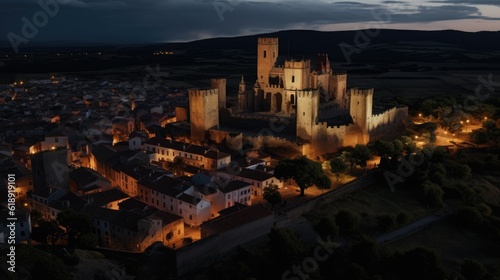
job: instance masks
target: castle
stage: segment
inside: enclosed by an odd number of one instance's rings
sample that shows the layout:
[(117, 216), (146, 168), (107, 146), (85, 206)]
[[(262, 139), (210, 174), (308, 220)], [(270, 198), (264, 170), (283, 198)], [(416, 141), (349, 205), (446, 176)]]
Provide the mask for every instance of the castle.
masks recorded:
[[(408, 107), (396, 107), (373, 114), (373, 89), (347, 88), (347, 74), (335, 73), (330, 67), (330, 61), (326, 54), (319, 54), (314, 69), (309, 59), (296, 60), (279, 57), (278, 38), (258, 38), (257, 53), (257, 79), (252, 89), (247, 89), (243, 76), (239, 85), (236, 104), (230, 110), (232, 116), (236, 117), (243, 112), (254, 112), (260, 115), (272, 117), (294, 118), (296, 122), (296, 144), (302, 147), (302, 153), (311, 156), (333, 151), (342, 146), (353, 146), (358, 143), (364, 144), (382, 137), (397, 128), (403, 127), (408, 115)], [(206, 139), (208, 130), (219, 126), (219, 117), (216, 112), (226, 107), (226, 79), (211, 79), (211, 89), (206, 90), (194, 89), (189, 91), (191, 128), (191, 140), (202, 141)]]

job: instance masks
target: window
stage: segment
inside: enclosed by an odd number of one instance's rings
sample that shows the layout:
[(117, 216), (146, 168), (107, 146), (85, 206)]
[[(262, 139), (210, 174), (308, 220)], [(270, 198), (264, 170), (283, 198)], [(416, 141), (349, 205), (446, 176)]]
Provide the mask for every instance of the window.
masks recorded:
[(20, 222), (20, 227), (24, 227), (24, 223), (22, 222)]
[(21, 231), (21, 234), (20, 234), (23, 238), (25, 235), (25, 231)]
[(263, 57), (266, 58), (267, 56), (267, 52), (268, 51), (264, 50)]
[(180, 211), (180, 214), (182, 214), (182, 209), (178, 210)]
[(180, 235), (181, 234), (181, 230), (179, 229), (178, 231), (178, 235)]
[(295, 77), (296, 76), (292, 75), (292, 81), (290, 82), (294, 83), (295, 81)]
[(190, 210), (192, 207), (192, 205), (189, 205)]
[(172, 204), (170, 208), (171, 210), (172, 211), (173, 211), (173, 207)]
[(58, 143), (59, 142), (57, 137), (55, 137), (55, 143)]
[(192, 215), (189, 215), (189, 219), (192, 220)]
[(227, 197), (229, 200), (231, 196), (230, 195), (229, 193)]

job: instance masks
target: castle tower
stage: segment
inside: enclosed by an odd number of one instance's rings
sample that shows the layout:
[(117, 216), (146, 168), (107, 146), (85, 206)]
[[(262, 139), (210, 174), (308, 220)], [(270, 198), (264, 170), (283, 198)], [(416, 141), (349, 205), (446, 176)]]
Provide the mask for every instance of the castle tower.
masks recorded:
[(290, 90), (302, 90), (311, 87), (310, 82), (310, 60), (300, 60), (302, 61), (287, 60), (285, 61), (284, 76), (284, 85), (285, 89)]
[(238, 111), (243, 111), (247, 110), (246, 85), (244, 81), (244, 77), (242, 76), (239, 86), (238, 97)]
[(278, 38), (258, 38), (257, 57), (257, 78), (259, 85), (260, 83), (261, 88), (265, 88), (269, 83), (269, 74), (271, 70), (274, 66), (277, 60), (279, 47), (278, 42)]
[(227, 83), (225, 78), (213, 78), (215, 79), (211, 79), (211, 88), (214, 89), (218, 89), (218, 96), (219, 94), (218, 100), (219, 108), (226, 108), (226, 85)]
[(316, 71), (319, 73), (331, 73), (330, 62), (327, 54), (318, 54), (317, 62), (316, 67)]
[(352, 88), (350, 91), (350, 113), (353, 119), (355, 125), (359, 127), (364, 134), (368, 134), (368, 128), (370, 120), (372, 116), (373, 98), (373, 88), (367, 89)]
[(219, 125), (219, 112), (218, 108), (219, 102), (218, 93), (218, 89), (188, 89), (191, 134), (191, 141), (197, 142), (201, 142), (205, 140), (206, 131)]
[(311, 142), (315, 141), (314, 140), (314, 132), (313, 128), (316, 124), (317, 117), (319, 105), (319, 94), (318, 90), (296, 90), (295, 94), (297, 101), (297, 107), (296, 111), (297, 119), (297, 138)]
[(336, 104), (341, 108), (343, 109), (347, 109), (348, 105), (347, 88), (347, 74), (335, 74), (331, 76), (330, 77), (330, 84), (331, 84), (329, 92), (329, 97), (334, 99)]

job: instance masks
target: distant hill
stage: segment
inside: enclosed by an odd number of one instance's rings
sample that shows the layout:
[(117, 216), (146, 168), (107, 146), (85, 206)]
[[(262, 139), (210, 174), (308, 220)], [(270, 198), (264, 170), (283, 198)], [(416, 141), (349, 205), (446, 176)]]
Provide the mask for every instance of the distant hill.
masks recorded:
[[(133, 45), (119, 44), (113, 45), (63, 41), (41, 43), (33, 41), (19, 47), (23, 54), (31, 54), (26, 57), (12, 56), (13, 51), (8, 41), (0, 41), (0, 54), (9, 54), (8, 58), (0, 56), (4, 67), (0, 67), (0, 73), (8, 74), (7, 80), (11, 80), (14, 73), (78, 72), (111, 69), (123, 69), (127, 66), (161, 64), (172, 66), (198, 65), (203, 62), (209, 64), (221, 59), (236, 59), (240, 64), (246, 59), (244, 67), (254, 67), (256, 47), (258, 37), (280, 37), (280, 55), (311, 58), (320, 53), (329, 53), (332, 62), (339, 63), (348, 62), (340, 46), (343, 43), (362, 50), (351, 57), (349, 67), (369, 64), (387, 68), (405, 61), (434, 63), (445, 62), (461, 62), (467, 67), (476, 67), (483, 69), (500, 69), (500, 32), (466, 32), (450, 30), (433, 31), (391, 30), (385, 29), (372, 37), (368, 35), (369, 43), (365, 46), (356, 45), (355, 41), (359, 34), (372, 34), (376, 31), (339, 31), (325, 32), (305, 30), (291, 30), (272, 33), (226, 38), (215, 38), (182, 43), (137, 44)], [(153, 52), (160, 51), (181, 51), (169, 56), (153, 55)], [(234, 63), (225, 66), (226, 71), (230, 70)], [(417, 72), (424, 69), (419, 66), (414, 66)], [(487, 64), (478, 66), (476, 62)], [(245, 70), (237, 69), (242, 74)], [(61, 52), (61, 56), (55, 55)]]

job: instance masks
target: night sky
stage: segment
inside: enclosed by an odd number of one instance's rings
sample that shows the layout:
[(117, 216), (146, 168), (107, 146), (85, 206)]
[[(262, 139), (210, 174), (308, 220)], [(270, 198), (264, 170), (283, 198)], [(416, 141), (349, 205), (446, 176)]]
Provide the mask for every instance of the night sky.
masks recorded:
[[(38, 32), (29, 40), (38, 41), (76, 41), (98, 43), (140, 43), (186, 41), (213, 37), (245, 35), (269, 32), (288, 29), (308, 29), (326, 31), (361, 29), (372, 27), (399, 29), (434, 30), (451, 29), (468, 31), (500, 30), (500, 0), (437, 0), (429, 1), (417, 0), (395, 1), (367, 0), (355, 2), (315, 0), (287, 1), (283, 0), (253, 1), (236, 0), (232, 1), (194, 0), (59, 0), (59, 10), (48, 17), (44, 25), (43, 16), (39, 17)], [(8, 33), (14, 33), (22, 37), (23, 17), (33, 24), (33, 15), (44, 13), (39, 3), (53, 2), (57, 0), (0, 0), (0, 11), (2, 40), (8, 40)]]

